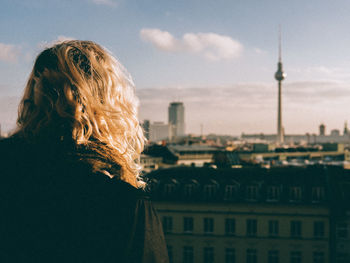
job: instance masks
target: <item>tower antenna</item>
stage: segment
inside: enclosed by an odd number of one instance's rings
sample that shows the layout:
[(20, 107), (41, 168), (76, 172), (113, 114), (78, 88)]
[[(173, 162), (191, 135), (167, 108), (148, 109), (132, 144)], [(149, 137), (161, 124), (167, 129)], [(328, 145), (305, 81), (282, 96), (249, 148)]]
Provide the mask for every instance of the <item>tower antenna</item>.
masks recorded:
[(281, 25), (279, 25), (279, 33), (278, 37), (279, 49), (279, 57), (278, 61), (281, 62), (282, 62), (282, 49), (281, 34)]

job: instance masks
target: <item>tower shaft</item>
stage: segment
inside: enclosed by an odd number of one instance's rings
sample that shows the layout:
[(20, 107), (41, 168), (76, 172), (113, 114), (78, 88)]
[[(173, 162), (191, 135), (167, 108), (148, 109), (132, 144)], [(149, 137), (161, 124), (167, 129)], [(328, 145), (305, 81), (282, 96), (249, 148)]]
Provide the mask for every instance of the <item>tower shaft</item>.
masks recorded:
[(277, 128), (277, 139), (278, 143), (282, 144), (284, 141), (284, 137), (282, 123), (282, 89), (282, 85), (281, 81), (278, 81), (278, 105)]

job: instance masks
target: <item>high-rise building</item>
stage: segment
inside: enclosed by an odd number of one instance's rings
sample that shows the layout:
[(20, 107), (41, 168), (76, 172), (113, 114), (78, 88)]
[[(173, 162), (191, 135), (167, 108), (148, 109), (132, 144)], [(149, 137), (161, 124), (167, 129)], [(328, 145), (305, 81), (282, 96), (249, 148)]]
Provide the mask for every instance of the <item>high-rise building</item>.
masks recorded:
[(283, 71), (281, 53), (281, 29), (279, 32), (279, 52), (278, 69), (276, 73), (275, 74), (275, 78), (278, 82), (278, 107), (277, 126), (277, 142), (281, 145), (284, 141), (284, 134), (282, 122), (282, 97), (281, 92), (282, 86), (282, 82), (286, 76), (286, 75)]
[(185, 134), (185, 129), (184, 106), (182, 102), (172, 102), (169, 104), (168, 111), (168, 121), (170, 128), (170, 138), (173, 138), (186, 135)]

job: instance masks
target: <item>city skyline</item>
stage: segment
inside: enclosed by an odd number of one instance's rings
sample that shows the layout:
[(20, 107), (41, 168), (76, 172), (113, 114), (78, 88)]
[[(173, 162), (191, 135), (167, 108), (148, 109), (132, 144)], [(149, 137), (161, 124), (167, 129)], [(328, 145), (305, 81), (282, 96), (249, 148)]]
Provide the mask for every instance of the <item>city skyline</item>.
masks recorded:
[[(201, 126), (203, 126), (203, 134), (207, 134), (214, 133), (222, 135), (231, 135), (238, 136), (244, 133), (246, 134), (253, 133), (276, 134), (277, 95), (275, 83), (262, 85), (250, 84), (237, 84), (234, 89), (227, 87), (220, 87), (215, 90), (211, 88), (188, 88), (146, 89), (136, 90), (141, 102), (139, 117), (140, 121), (147, 119), (153, 122), (168, 122), (168, 104), (181, 93), (182, 101), (186, 107), (186, 133), (191, 134), (201, 134)], [(313, 103), (307, 105), (310, 118), (304, 119), (299, 119), (295, 117), (305, 114), (304, 109), (293, 108), (298, 97), (301, 96), (304, 103), (307, 99), (302, 94), (300, 86), (296, 83), (289, 84), (285, 84), (285, 93), (284, 122), (288, 128), (294, 126), (294, 129), (288, 129), (286, 134), (319, 134), (319, 125), (322, 123), (326, 125), (328, 135), (332, 129), (338, 129), (341, 133), (344, 127), (344, 123), (350, 121), (349, 114), (343, 110), (347, 102), (345, 97), (341, 99), (342, 104), (338, 105), (337, 109), (338, 115), (344, 117), (339, 119), (332, 118), (332, 112), (328, 111), (326, 106), (323, 110), (315, 109)], [(0, 123), (2, 132), (6, 133), (15, 127), (15, 123), (17, 115), (17, 109), (20, 97), (12, 96), (0, 98)], [(250, 89), (255, 90), (261, 88), (270, 94), (268, 102), (263, 102), (259, 100), (259, 95), (253, 96), (250, 101), (256, 100), (256, 103), (248, 104), (249, 100), (241, 97), (235, 97), (235, 90), (240, 89), (244, 94), (249, 93), (244, 89)], [(244, 124), (240, 126), (232, 122), (228, 122), (218, 119), (215, 115), (219, 112), (226, 118), (232, 117), (232, 113), (239, 114), (240, 111), (245, 111), (250, 114), (243, 116), (242, 115), (240, 121)], [(259, 117), (258, 122), (251, 123), (254, 117)], [(304, 91), (307, 94), (313, 93), (311, 88)], [(317, 101), (321, 97), (313, 97), (312, 102)], [(237, 104), (231, 104), (232, 97)], [(269, 116), (264, 115), (272, 112)], [(332, 96), (332, 94), (327, 94), (327, 96)], [(266, 128), (266, 124), (271, 124)], [(324, 101), (325, 106), (328, 102)], [(320, 114), (324, 117), (319, 118)], [(192, 95), (198, 93), (195, 97)], [(209, 124), (207, 119), (211, 120)]]
[(169, 101), (180, 100), (186, 104), (186, 132), (199, 134), (201, 125), (205, 134), (214, 133), (238, 135), (242, 133), (276, 133), (277, 95), (274, 73), (278, 56), (278, 24), (283, 26), (283, 63), (289, 78), (283, 82), (283, 124), (286, 134), (316, 132), (320, 123), (326, 123), (328, 127), (342, 130), (344, 122), (349, 120), (348, 106), (350, 99), (350, 67), (349, 52), (350, 38), (348, 34), (350, 3), (346, 1), (331, 3), (324, 1), (296, 1), (284, 3), (273, 1), (262, 3), (258, 1), (241, 2), (221, 1), (212, 2), (208, 1), (169, 1), (140, 3), (136, 1), (91, 0), (63, 1), (54, 0), (49, 2), (38, 0), (29, 2), (4, 0), (2, 4), (0, 52), (0, 123), (5, 131), (14, 126), (17, 105), (36, 54), (48, 43), (58, 39), (90, 39), (107, 47), (125, 66), (134, 78), (137, 93), (140, 98), (140, 120), (167, 121), (166, 108)]

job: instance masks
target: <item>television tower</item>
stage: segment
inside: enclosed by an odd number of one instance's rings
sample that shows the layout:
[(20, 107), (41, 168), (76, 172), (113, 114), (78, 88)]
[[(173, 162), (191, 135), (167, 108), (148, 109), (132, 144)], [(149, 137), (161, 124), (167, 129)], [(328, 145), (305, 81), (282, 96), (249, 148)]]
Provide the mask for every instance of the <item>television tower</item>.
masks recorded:
[(275, 74), (275, 78), (278, 82), (278, 105), (277, 134), (277, 142), (281, 145), (284, 141), (284, 133), (282, 123), (282, 95), (281, 97), (282, 81), (285, 79), (286, 75), (283, 71), (282, 63), (282, 59), (281, 40), (281, 26), (279, 29), (279, 51), (278, 68), (276, 73)]

